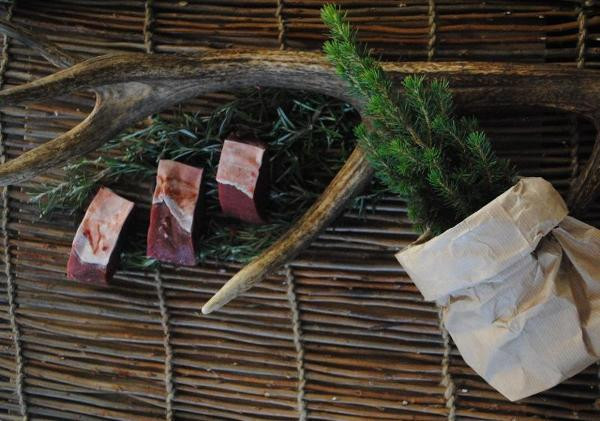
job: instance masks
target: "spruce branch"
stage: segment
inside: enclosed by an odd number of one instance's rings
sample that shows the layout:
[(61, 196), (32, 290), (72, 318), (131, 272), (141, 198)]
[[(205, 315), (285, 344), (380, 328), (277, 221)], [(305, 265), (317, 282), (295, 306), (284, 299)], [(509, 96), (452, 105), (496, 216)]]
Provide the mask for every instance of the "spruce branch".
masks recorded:
[(379, 64), (370, 54), (366, 47), (358, 44), (356, 31), (352, 30), (344, 12), (334, 5), (325, 5), (321, 10), (321, 18), (330, 31), (330, 39), (324, 43), (323, 49), (341, 77), (347, 82), (350, 92), (363, 101), (363, 115), (369, 122), (356, 127), (355, 134), (375, 169), (379, 179), (392, 191), (407, 199), (409, 216), (418, 227), (438, 233), (450, 227), (480, 208), (510, 186), (513, 182), (514, 170), (507, 162), (497, 158), (486, 136), (479, 129), (475, 119), (455, 117), (452, 94), (446, 80), (427, 80), (421, 75), (410, 75), (401, 82), (401, 89), (397, 89)]
[(408, 132), (413, 141), (421, 147), (427, 146), (411, 123), (411, 118), (404, 110), (397, 106), (396, 95), (391, 84), (380, 65), (369, 55), (365, 48), (361, 49), (356, 41), (356, 33), (352, 31), (348, 22), (335, 6), (325, 5), (322, 10), (321, 15), (324, 22), (330, 28), (332, 39), (324, 44), (324, 50), (334, 63), (341, 77), (347, 80), (353, 93), (367, 100), (365, 107), (368, 116), (384, 116), (388, 117), (376, 121), (389, 131), (399, 130), (401, 132)]

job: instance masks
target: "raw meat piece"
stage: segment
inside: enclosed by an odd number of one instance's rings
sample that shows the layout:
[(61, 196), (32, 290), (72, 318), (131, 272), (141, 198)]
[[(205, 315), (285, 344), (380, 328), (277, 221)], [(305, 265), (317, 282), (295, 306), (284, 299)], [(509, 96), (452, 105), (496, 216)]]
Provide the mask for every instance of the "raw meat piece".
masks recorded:
[(192, 266), (197, 264), (196, 252), (194, 242), (194, 234), (198, 225), (195, 221), (197, 215), (201, 209), (201, 192), (203, 173), (203, 169), (194, 167), (170, 160), (161, 160), (158, 167), (156, 187), (154, 193), (150, 218), (150, 224), (147, 237), (147, 255), (160, 261), (179, 265)]
[(101, 187), (91, 202), (75, 235), (67, 266), (67, 278), (86, 282), (107, 285), (112, 277), (119, 260), (118, 242), (121, 232), (134, 206), (133, 203), (119, 196), (107, 188)]
[(217, 173), (218, 192), (221, 209), (224, 214), (250, 223), (259, 224), (265, 223), (264, 204), (266, 200), (268, 179), (266, 152), (266, 147), (263, 143), (256, 141), (242, 141), (235, 139), (228, 139), (224, 141)]

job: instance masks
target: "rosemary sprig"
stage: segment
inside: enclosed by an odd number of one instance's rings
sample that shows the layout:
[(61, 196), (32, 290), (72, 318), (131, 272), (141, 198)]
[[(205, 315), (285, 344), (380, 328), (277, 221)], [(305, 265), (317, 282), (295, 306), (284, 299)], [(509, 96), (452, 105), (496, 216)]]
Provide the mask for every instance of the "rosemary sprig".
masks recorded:
[[(126, 192), (130, 180), (154, 180), (157, 162), (162, 158), (173, 159), (203, 167), (206, 175), (206, 210), (208, 223), (199, 242), (200, 258), (244, 262), (254, 257), (271, 244), (289, 227), (290, 223), (306, 211), (344, 162), (354, 146), (353, 128), (358, 123), (358, 115), (349, 105), (325, 96), (297, 91), (286, 91), (271, 89), (257, 89), (246, 93), (207, 116), (179, 112), (169, 119), (154, 117), (151, 124), (144, 128), (123, 134), (101, 148), (99, 157), (82, 159), (66, 167), (66, 176), (60, 184), (38, 186), (31, 199), (40, 205), (41, 216), (78, 213), (84, 208), (100, 184), (116, 185)], [(271, 183), (269, 205), (270, 223), (261, 226), (247, 225), (220, 216), (215, 178), (222, 140), (232, 132), (236, 132), (268, 142)], [(125, 266), (143, 268), (153, 264), (144, 254), (146, 222), (142, 222), (130, 236), (125, 248)], [(356, 199), (356, 207), (364, 202), (364, 196)]]
[(355, 132), (361, 145), (366, 150), (380, 180), (391, 190), (407, 200), (409, 215), (420, 230), (428, 228), (434, 233), (440, 233), (479, 209), (513, 183), (514, 170), (507, 162), (496, 157), (485, 134), (477, 129), (477, 122), (473, 119), (454, 117), (452, 96), (447, 82), (442, 80), (427, 81), (424, 77), (416, 75), (405, 77), (400, 91), (393, 85), (378, 62), (357, 41), (356, 32), (352, 30), (343, 12), (335, 5), (325, 5), (321, 11), (322, 19), (330, 31), (331, 39), (324, 44), (324, 50), (340, 76), (347, 81), (350, 91), (364, 102), (364, 115), (369, 118), (369, 125), (361, 124), (356, 127)]

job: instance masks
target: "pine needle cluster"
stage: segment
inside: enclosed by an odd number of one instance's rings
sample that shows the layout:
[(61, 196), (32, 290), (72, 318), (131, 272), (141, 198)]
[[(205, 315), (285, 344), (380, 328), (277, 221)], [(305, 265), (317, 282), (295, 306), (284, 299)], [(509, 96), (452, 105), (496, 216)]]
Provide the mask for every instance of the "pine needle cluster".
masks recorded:
[[(239, 98), (224, 105), (208, 116), (191, 113), (178, 112), (168, 118), (156, 116), (148, 126), (122, 134), (101, 148), (97, 158), (79, 159), (66, 167), (64, 181), (54, 184), (37, 185), (31, 192), (31, 200), (39, 205), (41, 216), (56, 217), (81, 213), (101, 184), (111, 186), (127, 198), (130, 187), (144, 181), (150, 186), (155, 177), (159, 159), (172, 159), (205, 168), (206, 194), (206, 225), (198, 242), (199, 257), (203, 260), (212, 260), (244, 262), (254, 257), (271, 244), (312, 204), (345, 161), (354, 147), (353, 129), (360, 119), (355, 110), (350, 105), (324, 95), (295, 91), (263, 88), (241, 93)], [(222, 142), (232, 131), (268, 142), (271, 184), (267, 210), (270, 217), (269, 224), (259, 226), (242, 223), (221, 215), (215, 178)], [(140, 223), (129, 234), (125, 245), (124, 266), (141, 268), (153, 265), (153, 261), (145, 257), (145, 231), (147, 227), (147, 216), (142, 213)], [(360, 211), (365, 199), (377, 194), (378, 186), (374, 186), (369, 195), (357, 198), (354, 207)]]
[(364, 46), (358, 45), (356, 32), (352, 30), (343, 12), (335, 5), (325, 5), (321, 11), (322, 20), (330, 30), (330, 39), (324, 45), (324, 51), (343, 79), (347, 81), (352, 94), (363, 100), (365, 121), (356, 127), (355, 132), (359, 142), (366, 152), (380, 179), (390, 190), (407, 200), (409, 216), (421, 231), (427, 229), (437, 234), (452, 226), (480, 208), (512, 185), (514, 171), (507, 161), (497, 158), (485, 134), (479, 129), (475, 118), (455, 118), (452, 93), (446, 80), (426, 80), (423, 76), (413, 75), (405, 78), (400, 89), (396, 89), (379, 64)]

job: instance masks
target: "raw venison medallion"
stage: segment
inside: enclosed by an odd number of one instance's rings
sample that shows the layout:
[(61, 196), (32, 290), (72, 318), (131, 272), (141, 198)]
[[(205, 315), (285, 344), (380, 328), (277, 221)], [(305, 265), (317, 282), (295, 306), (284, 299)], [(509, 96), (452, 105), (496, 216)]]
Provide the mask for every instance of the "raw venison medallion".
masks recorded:
[(222, 150), (218, 168), (217, 176), (219, 199), (222, 211), (226, 215), (251, 223), (258, 224), (265, 223), (263, 207), (267, 190), (268, 176), (266, 169), (265, 145), (260, 142), (243, 142), (236, 140), (225, 140)]
[(107, 188), (102, 186), (90, 204), (74, 238), (67, 266), (67, 278), (85, 282), (101, 284), (108, 284), (115, 270), (119, 260), (118, 245), (119, 236), (134, 206), (133, 203), (119, 196)]
[(153, 198), (150, 219), (150, 224), (147, 237), (147, 255), (161, 261), (181, 265), (192, 266), (197, 264), (196, 252), (193, 238), (196, 226), (195, 217), (201, 207), (200, 203), (203, 174), (203, 169), (168, 160), (161, 160), (158, 167), (156, 185)]

